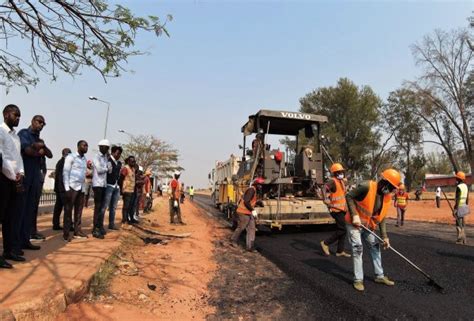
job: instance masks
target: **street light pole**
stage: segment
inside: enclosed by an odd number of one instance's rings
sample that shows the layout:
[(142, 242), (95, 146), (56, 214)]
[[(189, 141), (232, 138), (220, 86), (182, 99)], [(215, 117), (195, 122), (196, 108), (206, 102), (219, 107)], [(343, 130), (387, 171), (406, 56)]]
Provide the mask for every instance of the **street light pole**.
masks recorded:
[(99, 101), (106, 104), (107, 106), (107, 110), (105, 122), (104, 137), (105, 140), (107, 136), (108, 119), (109, 117), (110, 106), (110, 102), (103, 100), (100, 99), (94, 96), (89, 96), (90, 101), (91, 100), (94, 100)]

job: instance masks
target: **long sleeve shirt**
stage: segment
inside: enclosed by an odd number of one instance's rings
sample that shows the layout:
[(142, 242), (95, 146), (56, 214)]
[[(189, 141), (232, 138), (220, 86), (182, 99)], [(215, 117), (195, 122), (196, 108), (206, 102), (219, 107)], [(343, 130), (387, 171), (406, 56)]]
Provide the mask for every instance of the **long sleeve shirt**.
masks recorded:
[(24, 175), (24, 169), (23, 160), (21, 154), (21, 144), (20, 139), (15, 130), (11, 129), (4, 122), (0, 126), (0, 151), (2, 154), (2, 172), (9, 180), (15, 181), (17, 174)]
[[(347, 206), (352, 219), (353, 215), (358, 215), (355, 202), (357, 201), (361, 201), (365, 198), (369, 191), (369, 181), (368, 181), (361, 184), (354, 189), (350, 191), (346, 194), (346, 198)], [(377, 192), (373, 211), (372, 215), (378, 213), (381, 211), (383, 203), (383, 195)], [(384, 218), (379, 225), (380, 232), (383, 238), (387, 238), (386, 223)]]
[(95, 187), (106, 187), (107, 185), (107, 176), (108, 168), (107, 164), (108, 162), (108, 158), (106, 154), (103, 154), (99, 153), (97, 154), (96, 154), (93, 160), (93, 171), (92, 186)]
[(80, 155), (76, 152), (67, 156), (64, 163), (63, 175), (63, 179), (65, 191), (72, 189), (76, 191), (81, 191), (84, 187), (86, 171), (87, 166), (87, 162), (85, 157)]

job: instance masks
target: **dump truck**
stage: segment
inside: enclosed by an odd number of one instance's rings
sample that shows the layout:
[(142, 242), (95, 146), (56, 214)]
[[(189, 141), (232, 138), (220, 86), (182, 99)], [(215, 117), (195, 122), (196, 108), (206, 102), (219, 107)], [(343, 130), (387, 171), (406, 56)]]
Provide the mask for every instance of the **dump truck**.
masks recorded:
[[(221, 179), (215, 180), (219, 197), (216, 196), (216, 205), (226, 209), (227, 215), (231, 219), (242, 195), (256, 177), (264, 177), (264, 183), (260, 192), (264, 206), (256, 208), (257, 214), (257, 224), (280, 229), (285, 225), (330, 224), (335, 223), (323, 201), (322, 187), (324, 183), (324, 162), (320, 134), (320, 126), (328, 121), (326, 116), (305, 113), (273, 110), (260, 110), (255, 115), (250, 115), (247, 122), (242, 126), (241, 131), (243, 135), (242, 156), (238, 161), (233, 161), (232, 171), (226, 171), (225, 180)], [(268, 139), (272, 135), (278, 135), (294, 139), (294, 148), (283, 151), (271, 148)], [(230, 160), (217, 166), (213, 171), (215, 175), (219, 170), (219, 166), (228, 166)], [(247, 139), (250, 135), (256, 135), (249, 148)]]

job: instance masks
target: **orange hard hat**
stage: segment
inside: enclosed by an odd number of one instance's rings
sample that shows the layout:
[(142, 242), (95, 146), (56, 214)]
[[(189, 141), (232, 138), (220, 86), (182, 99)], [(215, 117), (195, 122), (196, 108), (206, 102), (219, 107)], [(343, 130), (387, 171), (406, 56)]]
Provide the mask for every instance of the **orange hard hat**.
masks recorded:
[(460, 171), (459, 171), (455, 174), (456, 178), (457, 178), (463, 181), (465, 181), (466, 177), (464, 172)]
[(401, 176), (400, 174), (397, 170), (390, 168), (391, 169), (386, 169), (386, 170), (382, 172), (381, 177), (385, 180), (387, 181), (396, 188), (398, 188), (400, 184), (401, 180)]
[(401, 190), (405, 190), (405, 186), (403, 183), (399, 185), (398, 189)]
[(332, 164), (330, 168), (330, 172), (333, 173), (341, 171), (345, 171), (344, 170), (343, 166), (339, 163), (336, 163)]

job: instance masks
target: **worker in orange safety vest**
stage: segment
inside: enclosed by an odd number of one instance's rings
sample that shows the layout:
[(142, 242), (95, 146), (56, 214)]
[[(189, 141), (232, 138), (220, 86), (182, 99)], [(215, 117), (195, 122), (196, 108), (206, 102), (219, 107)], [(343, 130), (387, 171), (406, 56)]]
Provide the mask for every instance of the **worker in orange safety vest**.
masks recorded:
[(396, 194), (395, 193), (394, 206), (397, 211), (397, 222), (396, 227), (403, 226), (404, 224), (405, 213), (407, 208), (409, 196), (407, 192), (405, 190), (405, 186), (404, 184), (400, 184), (400, 185)]

